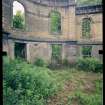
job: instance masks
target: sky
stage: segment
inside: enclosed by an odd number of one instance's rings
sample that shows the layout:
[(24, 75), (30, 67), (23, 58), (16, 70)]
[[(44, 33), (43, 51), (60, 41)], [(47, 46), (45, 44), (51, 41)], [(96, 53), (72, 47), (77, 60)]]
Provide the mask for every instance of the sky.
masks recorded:
[(22, 4), (18, 3), (20, 2), (14, 1), (13, 4), (13, 15), (16, 15), (16, 11), (20, 10), (23, 14), (24, 12), (24, 6), (23, 8)]

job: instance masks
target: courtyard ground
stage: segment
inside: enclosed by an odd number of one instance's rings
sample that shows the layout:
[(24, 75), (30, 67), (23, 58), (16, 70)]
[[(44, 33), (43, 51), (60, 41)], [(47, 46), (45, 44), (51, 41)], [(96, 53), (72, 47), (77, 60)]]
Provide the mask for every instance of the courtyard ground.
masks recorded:
[(48, 105), (99, 105), (100, 101), (102, 101), (102, 97), (103, 81), (103, 75), (100, 73), (96, 73), (80, 71), (73, 69), (69, 69), (67, 70), (54, 70), (53, 73), (55, 74), (54, 77), (55, 79), (58, 83), (60, 87), (62, 87), (54, 96), (49, 98), (48, 103)]

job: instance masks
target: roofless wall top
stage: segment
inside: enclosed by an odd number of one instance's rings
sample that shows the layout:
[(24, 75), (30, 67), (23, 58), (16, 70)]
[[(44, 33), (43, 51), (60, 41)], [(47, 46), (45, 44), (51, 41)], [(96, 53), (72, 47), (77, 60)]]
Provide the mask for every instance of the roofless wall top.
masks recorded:
[(35, 3), (47, 6), (56, 6), (54, 7), (66, 6), (75, 5), (75, 0), (29, 0), (32, 1), (34, 3)]

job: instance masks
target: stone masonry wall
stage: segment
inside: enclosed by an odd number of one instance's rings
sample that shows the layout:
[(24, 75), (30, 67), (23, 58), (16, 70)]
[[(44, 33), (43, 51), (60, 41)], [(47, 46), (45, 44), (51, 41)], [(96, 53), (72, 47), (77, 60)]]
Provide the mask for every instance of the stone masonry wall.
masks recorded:
[(92, 56), (97, 58), (101, 60), (102, 62), (103, 58), (103, 55), (101, 54), (99, 54), (99, 50), (103, 50), (103, 49), (102, 45), (96, 45), (92, 46)]
[(64, 44), (63, 47), (63, 59), (66, 59), (70, 62), (68, 63), (72, 63), (71, 64), (75, 62), (77, 58), (77, 52), (78, 54), (77, 49), (77, 45)]
[[(25, 35), (27, 36), (27, 34), (34, 37), (48, 38), (52, 38), (54, 39), (58, 38), (59, 40), (59, 38), (64, 39), (76, 40), (75, 37), (76, 37), (75, 34), (75, 6), (65, 7), (59, 7), (56, 9), (61, 15), (61, 23), (62, 31), (61, 35), (52, 35), (50, 32), (50, 13), (52, 10), (56, 10), (52, 7), (51, 7), (39, 5), (27, 0), (16, 0), (24, 6), (25, 12), (25, 18), (26, 24), (25, 28), (26, 27), (24, 31), (25, 31)], [(3, 13), (5, 18), (3, 18), (8, 21), (6, 22), (11, 24), (6, 25), (4, 20), (3, 21), (4, 27), (2, 28), (6, 29), (9, 25), (10, 29), (9, 31), (8, 29), (6, 30), (11, 32), (11, 33), (15, 30), (12, 27), (12, 21), (13, 9), (12, 11), (13, 7), (13, 1), (15, 0), (8, 0), (9, 4), (8, 5), (6, 1), (5, 4), (3, 0)], [(24, 36), (24, 32), (23, 34), (19, 37), (23, 37)], [(18, 30), (21, 32), (24, 30)], [(12, 35), (14, 35), (13, 33)], [(8, 13), (5, 13), (6, 12)]]
[(50, 46), (46, 43), (38, 43), (34, 44), (32, 43), (28, 43), (27, 46), (27, 53), (28, 51), (27, 56), (27, 60), (30, 62), (35, 62), (36, 59), (39, 58), (43, 59), (48, 62), (51, 60), (51, 51)]

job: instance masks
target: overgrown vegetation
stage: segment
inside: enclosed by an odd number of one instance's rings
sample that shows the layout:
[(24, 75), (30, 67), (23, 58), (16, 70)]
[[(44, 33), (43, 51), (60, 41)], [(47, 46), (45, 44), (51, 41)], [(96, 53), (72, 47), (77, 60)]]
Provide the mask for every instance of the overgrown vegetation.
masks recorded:
[(101, 73), (86, 72), (81, 70), (82, 71), (79, 71), (75, 69), (67, 68), (69, 69), (65, 69), (58, 71), (60, 70), (53, 71), (55, 75), (54, 74), (54, 78), (56, 78), (56, 82), (57, 81), (61, 84), (62, 84), (63, 89), (60, 90), (55, 97), (53, 97), (51, 98), (51, 102), (47, 105), (103, 105), (102, 102), (103, 101), (102, 94), (103, 86), (103, 82), (102, 78), (103, 78)]
[[(94, 58), (90, 58), (92, 59), (88, 61), (91, 62), (96, 62), (91, 65), (93, 65), (91, 70), (91, 66), (89, 64), (88, 70), (86, 70), (84, 69), (88, 67), (83, 64), (82, 63), (85, 61), (81, 62), (82, 65), (83, 66), (81, 66), (79, 61), (78, 62), (77, 64), (81, 67), (85, 67), (80, 71), (76, 70), (76, 68), (68, 68), (61, 70), (60, 71), (56, 69), (57, 70), (52, 71), (45, 67), (46, 66), (40, 67), (40, 66), (44, 65), (43, 61), (39, 57), (36, 61), (38, 62), (35, 64), (29, 64), (25, 62), (26, 61), (20, 59), (16, 60), (11, 60), (6, 57), (4, 57), (3, 60), (3, 99), (4, 105), (51, 105), (57, 105), (59, 104), (54, 104), (55, 102), (54, 102), (55, 98), (58, 102), (62, 103), (62, 105), (73, 105), (70, 103), (74, 103), (75, 99), (78, 104), (79, 105), (102, 105), (102, 88), (103, 90), (102, 83), (102, 74), (100, 73), (93, 73), (96, 72), (100, 72), (101, 68), (97, 70), (93, 69), (94, 68), (94, 64), (96, 65), (99, 61), (95, 60), (91, 60)], [(64, 100), (61, 102), (60, 102), (64, 97), (64, 99), (66, 98), (68, 99), (66, 104), (65, 104)], [(65, 59), (65, 64), (66, 66), (66, 61), (68, 65), (68, 63)], [(80, 58), (83, 60), (86, 60), (88, 58), (84, 59)], [(93, 70), (96, 70), (93, 72), (89, 72)], [(51, 104), (49, 100), (54, 103)], [(61, 89), (60, 90), (60, 91), (57, 90)], [(56, 98), (53, 97), (56, 96)], [(60, 99), (62, 99), (61, 100), (57, 100)], [(58, 97), (57, 95), (58, 93)]]
[(13, 27), (16, 28), (20, 29), (24, 29), (25, 23), (24, 14), (21, 13), (21, 11), (17, 11), (16, 15), (13, 16)]
[(78, 101), (78, 105), (103, 105), (102, 99), (102, 95), (95, 94), (93, 95), (89, 95), (82, 92), (79, 92), (75, 93), (75, 95), (71, 97), (70, 95), (68, 105), (70, 105), (71, 104), (73, 100), (77, 100)]
[(62, 63), (63, 65), (68, 67), (70, 65), (68, 59), (64, 58), (66, 59), (63, 59)]
[(60, 67), (62, 63), (62, 59), (61, 55), (62, 45), (60, 44), (52, 44), (52, 52), (51, 63), (49, 64), (49, 68), (56, 69), (56, 68), (60, 68)]
[(102, 61), (101, 63), (98, 59), (91, 57), (87, 57), (89, 58), (79, 58), (77, 61), (77, 68), (80, 70), (88, 71), (97, 72), (102, 72), (103, 68), (103, 66)]
[(49, 71), (49, 69), (42, 67), (44, 68), (33, 66), (35, 65), (27, 64), (26, 62), (18, 60), (10, 60), (6, 58), (4, 58), (3, 67), (3, 99), (4, 105), (37, 105), (46, 105), (46, 100), (47, 102), (48, 97), (52, 96), (57, 91), (57, 87), (56, 82), (52, 76), (53, 75), (51, 71)]
[(50, 14), (51, 22), (50, 21), (51, 25), (51, 33), (52, 33), (56, 34), (61, 32), (61, 18), (60, 13), (56, 11), (52, 11)]
[(102, 86), (103, 82), (102, 80), (96, 80), (95, 82), (94, 80), (95, 88), (94, 92), (90, 94), (82, 92), (83, 91), (75, 91), (74, 94), (68, 97), (68, 105), (72, 105), (71, 104), (75, 99), (78, 103), (78, 105), (103, 105), (103, 97), (102, 92), (103, 84)]
[(43, 67), (47, 66), (47, 64), (44, 60), (40, 58), (36, 58), (35, 62), (34, 63), (36, 66)]
[(56, 61), (55, 62), (54, 64), (58, 63), (62, 63), (60, 62), (61, 60), (61, 55), (62, 45), (57, 44), (53, 44), (52, 47), (52, 60)]

